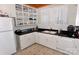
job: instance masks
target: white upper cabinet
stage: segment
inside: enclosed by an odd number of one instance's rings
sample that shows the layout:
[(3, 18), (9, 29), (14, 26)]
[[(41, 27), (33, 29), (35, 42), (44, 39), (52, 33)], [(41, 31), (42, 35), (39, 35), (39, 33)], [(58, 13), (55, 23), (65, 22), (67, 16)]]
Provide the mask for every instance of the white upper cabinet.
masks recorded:
[(62, 19), (66, 17), (65, 12), (64, 14), (65, 11), (63, 7), (64, 6), (49, 7), (51, 6), (44, 8), (40, 8), (38, 12), (39, 12), (40, 15), (38, 16), (40, 17), (38, 27), (43, 28), (51, 29), (49, 28), (56, 29), (60, 29), (62, 24), (63, 24), (63, 20), (64, 20), (66, 19)]
[(63, 5), (50, 7), (51, 5), (50, 6), (42, 8), (39, 8), (39, 11), (38, 11), (40, 15), (39, 16), (39, 22), (38, 27), (43, 28), (47, 28), (48, 29), (52, 28), (53, 29), (58, 29), (56, 30), (60, 29), (63, 30), (67, 30), (67, 26), (70, 25), (76, 25), (76, 15), (77, 5)]
[(64, 5), (59, 7), (59, 14), (58, 12), (59, 16), (59, 20), (60, 28), (59, 29), (63, 30), (67, 30), (68, 25), (72, 25), (76, 26), (76, 15), (77, 9), (77, 5), (73, 4), (74, 5)]
[(59, 7), (58, 8), (58, 17), (57, 22), (58, 20), (59, 29), (63, 30), (67, 30), (67, 24), (68, 26), (67, 19), (67, 7), (65, 6), (61, 6)]
[(34, 8), (24, 5), (20, 4), (16, 4), (15, 7), (16, 19), (16, 26), (20, 26), (31, 25), (36, 25), (37, 16), (36, 12), (37, 14), (37, 10)]
[(50, 21), (50, 16), (49, 12), (50, 10), (46, 8), (42, 9), (41, 9), (38, 11), (39, 15), (38, 17), (40, 17), (38, 25), (39, 28), (46, 28), (50, 29), (50, 23), (49, 19)]
[[(59, 12), (59, 17), (60, 29), (63, 30), (67, 30), (68, 25), (72, 25), (76, 26), (76, 15), (77, 9), (77, 5), (73, 4), (74, 5), (66, 5), (62, 6), (59, 8), (60, 10), (59, 9), (60, 14)], [(62, 9), (60, 9), (60, 8), (61, 8)]]
[(59, 24), (58, 19), (59, 19), (58, 12), (58, 8), (50, 8), (50, 15), (49, 13), (50, 19), (49, 18), (50, 24), (50, 28), (54, 29), (58, 29), (59, 26), (57, 25)]

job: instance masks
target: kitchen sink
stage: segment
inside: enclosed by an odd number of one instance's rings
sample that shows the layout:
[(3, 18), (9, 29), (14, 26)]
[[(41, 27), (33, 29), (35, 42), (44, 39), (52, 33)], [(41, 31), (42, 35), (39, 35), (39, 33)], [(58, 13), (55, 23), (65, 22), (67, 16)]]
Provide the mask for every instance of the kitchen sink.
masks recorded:
[(55, 34), (58, 32), (52, 31), (43, 31), (44, 33)]

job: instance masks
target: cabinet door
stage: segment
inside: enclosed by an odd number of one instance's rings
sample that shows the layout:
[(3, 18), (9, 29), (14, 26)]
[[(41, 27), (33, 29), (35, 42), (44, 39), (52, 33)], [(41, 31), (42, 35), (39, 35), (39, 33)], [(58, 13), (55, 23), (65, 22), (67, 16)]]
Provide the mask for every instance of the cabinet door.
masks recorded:
[(41, 44), (50, 48), (56, 49), (56, 40), (55, 36), (49, 34), (39, 33), (39, 44)]
[(35, 41), (34, 33), (30, 33), (29, 36), (30, 41), (32, 44), (36, 42)]
[(33, 35), (34, 35), (34, 39), (35, 43), (39, 43), (38, 32), (34, 32)]
[(20, 36), (20, 43), (21, 49), (23, 49), (29, 46), (34, 43), (33, 34), (31, 33), (32, 34), (27, 34)]
[(47, 34), (41, 33), (37, 34), (40, 36), (38, 36), (39, 40), (39, 44), (41, 44), (45, 46), (47, 46), (47, 43), (48, 39), (46, 35)]
[(74, 50), (75, 52), (75, 48), (74, 43), (72, 38), (61, 37), (58, 41), (57, 39), (57, 48), (67, 52), (72, 54), (73, 52)]
[(79, 39), (75, 39), (74, 41), (75, 49), (74, 54), (79, 55)]
[(14, 36), (14, 32), (12, 31), (7, 31), (9, 32), (4, 32), (0, 33), (0, 55), (8, 55), (12, 54), (16, 52), (16, 45)]
[(68, 23), (67, 18), (68, 14), (67, 16), (68, 13), (67, 8), (68, 7), (64, 6), (59, 7), (61, 8), (60, 13), (61, 11), (60, 16), (60, 21), (61, 29), (63, 30), (67, 30)]
[(59, 24), (58, 19), (59, 19), (58, 12), (58, 8), (56, 7), (57, 8), (53, 7), (55, 8), (50, 8), (50, 15), (49, 13), (50, 17), (50, 25), (52, 29), (58, 29), (59, 25), (58, 27)]
[(48, 38), (48, 44), (47, 45), (49, 48), (56, 49), (56, 36), (47, 34)]
[(42, 8), (44, 9), (40, 9), (40, 18), (39, 22), (40, 20), (38, 27), (40, 28), (44, 28), (49, 29), (50, 27), (49, 23), (50, 25), (49, 21), (50, 19), (49, 14), (50, 16), (49, 12), (49, 9), (47, 8)]
[(50, 15), (49, 13), (50, 17), (50, 25), (52, 28), (53, 29), (58, 29), (67, 30), (67, 7), (65, 6), (60, 6), (58, 7), (50, 8)]

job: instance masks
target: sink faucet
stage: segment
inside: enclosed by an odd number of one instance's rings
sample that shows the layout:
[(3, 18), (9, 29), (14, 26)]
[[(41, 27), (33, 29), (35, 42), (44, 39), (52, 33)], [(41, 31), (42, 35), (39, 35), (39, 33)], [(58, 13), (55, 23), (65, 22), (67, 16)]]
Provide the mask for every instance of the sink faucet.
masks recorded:
[(58, 29), (58, 34), (60, 34), (61, 30), (62, 29)]

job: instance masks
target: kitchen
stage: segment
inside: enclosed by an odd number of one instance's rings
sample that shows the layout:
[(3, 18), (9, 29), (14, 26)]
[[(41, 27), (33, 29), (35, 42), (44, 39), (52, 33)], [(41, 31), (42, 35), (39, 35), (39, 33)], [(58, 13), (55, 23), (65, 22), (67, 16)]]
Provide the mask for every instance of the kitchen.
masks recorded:
[[(61, 55), (66, 55), (64, 54), (73, 55), (78, 55), (79, 53), (79, 45), (78, 47), (79, 41), (79, 23), (78, 18), (79, 10), (78, 12), (79, 8), (79, 5), (75, 4), (2, 4), (0, 6), (0, 33), (1, 31), (0, 36), (0, 55), (9, 55), (13, 54), (14, 55), (18, 55), (20, 51), (26, 50), (30, 47), (35, 44), (35, 45), (37, 44), (43, 47), (39, 49), (41, 49), (44, 47), (51, 49), (56, 51), (56, 53), (54, 53), (49, 52), (47, 55), (53, 54), (51, 55), (58, 55), (56, 54), (58, 52), (60, 52)], [(37, 53), (37, 56), (38, 55), (42, 54), (43, 56), (48, 50), (46, 50), (43, 54), (42, 53), (44, 50), (39, 54), (39, 53), (36, 52), (39, 52), (37, 49), (35, 53), (35, 49), (34, 52), (33, 56), (34, 55)], [(37, 48), (39, 48), (39, 47), (40, 46), (36, 47)], [(34, 48), (33, 46), (32, 50)], [(37, 6), (39, 5), (39, 7)], [(28, 53), (30, 53), (29, 51)]]

